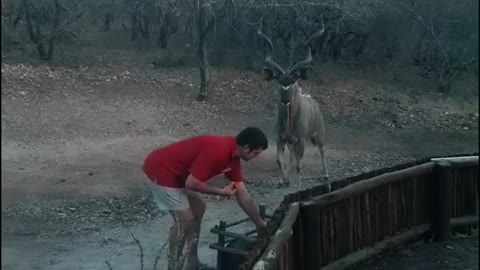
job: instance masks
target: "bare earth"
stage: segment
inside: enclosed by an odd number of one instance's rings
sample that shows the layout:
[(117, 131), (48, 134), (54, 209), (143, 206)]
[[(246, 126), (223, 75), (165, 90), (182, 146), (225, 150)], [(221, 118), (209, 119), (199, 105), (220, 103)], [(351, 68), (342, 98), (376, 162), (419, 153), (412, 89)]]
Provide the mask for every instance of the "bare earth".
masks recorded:
[[(145, 269), (152, 269), (154, 259), (166, 239), (171, 222), (169, 217), (156, 210), (145, 188), (141, 166), (144, 158), (152, 149), (184, 137), (205, 133), (234, 135), (247, 125), (256, 125), (269, 132), (274, 118), (275, 92), (253, 72), (229, 70), (212, 70), (211, 99), (202, 103), (193, 101), (198, 85), (197, 68), (155, 70), (133, 60), (128, 54), (119, 53), (113, 57), (99, 57), (97, 67), (66, 68), (2, 63), (2, 270), (37, 269), (108, 269), (105, 260), (116, 270), (140, 268), (140, 251), (123, 223), (128, 226), (144, 248)], [(391, 76), (377, 71), (377, 79), (347, 68), (340, 72), (330, 67), (316, 72), (311, 81), (304, 82), (306, 92), (316, 97), (324, 108), (327, 132), (326, 139), (327, 166), (333, 180), (427, 156), (478, 152), (478, 95), (467, 100), (450, 99), (434, 94), (417, 95), (415, 87), (405, 82), (392, 81)], [(275, 146), (272, 138), (270, 147), (261, 157), (245, 165), (245, 173), (253, 196), (258, 203), (266, 203), (270, 213), (286, 194), (295, 190), (294, 186), (280, 189), (275, 187), (280, 174), (275, 162)], [(219, 219), (232, 221), (246, 216), (234, 200), (222, 200), (207, 196), (208, 206), (202, 229), (200, 256), (207, 264), (214, 265), (216, 252), (207, 247), (217, 239), (209, 230)], [(321, 168), (318, 152), (310, 144), (305, 157), (302, 187), (306, 188), (317, 183)], [(164, 269), (166, 257), (162, 255), (158, 269)], [(238, 230), (246, 230), (247, 224)]]
[(387, 270), (421, 270), (425, 269), (452, 270), (470, 270), (479, 269), (479, 263), (478, 248), (479, 240), (477, 235), (476, 237), (456, 238), (443, 242), (418, 243), (409, 247), (393, 250), (380, 255), (370, 260), (355, 267), (356, 270), (370, 269)]

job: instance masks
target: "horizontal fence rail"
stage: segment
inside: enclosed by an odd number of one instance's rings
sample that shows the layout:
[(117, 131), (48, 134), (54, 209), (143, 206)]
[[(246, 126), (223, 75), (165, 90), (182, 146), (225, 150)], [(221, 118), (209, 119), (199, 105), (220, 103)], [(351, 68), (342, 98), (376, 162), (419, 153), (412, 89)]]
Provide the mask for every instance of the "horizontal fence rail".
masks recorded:
[(433, 236), (435, 240), (441, 241), (458, 234), (470, 235), (478, 232), (478, 154), (449, 157), (440, 157), (428, 158), (375, 171), (344, 179), (287, 195), (272, 216), (268, 224), (271, 233), (270, 242), (257, 241), (255, 246), (249, 251), (250, 258), (238, 269), (344, 269), (350, 267), (399, 244), (413, 242)]

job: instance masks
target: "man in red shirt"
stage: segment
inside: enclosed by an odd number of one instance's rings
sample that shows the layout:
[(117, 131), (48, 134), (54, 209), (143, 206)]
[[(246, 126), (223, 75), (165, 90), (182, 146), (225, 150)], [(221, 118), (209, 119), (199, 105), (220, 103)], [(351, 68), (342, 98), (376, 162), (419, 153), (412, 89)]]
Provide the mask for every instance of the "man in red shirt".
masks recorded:
[[(174, 222), (169, 235), (169, 270), (177, 270), (178, 266), (173, 266), (179, 263), (185, 241), (187, 242), (186, 259), (183, 269), (194, 270), (201, 269), (205, 266), (199, 262), (197, 251), (201, 222), (206, 208), (206, 204), (199, 193), (227, 196), (235, 195), (238, 203), (256, 226), (258, 235), (263, 234), (267, 224), (261, 218), (243, 182), (240, 159), (247, 161), (254, 158), (268, 147), (268, 141), (265, 135), (258, 127), (247, 127), (235, 137), (229, 136), (201, 135), (180, 141), (155, 150), (149, 154), (145, 160), (143, 168), (150, 181), (148, 181), (158, 207), (162, 210), (169, 211), (173, 218)], [(206, 183), (210, 178), (222, 173), (233, 183), (222, 188), (218, 188)]]

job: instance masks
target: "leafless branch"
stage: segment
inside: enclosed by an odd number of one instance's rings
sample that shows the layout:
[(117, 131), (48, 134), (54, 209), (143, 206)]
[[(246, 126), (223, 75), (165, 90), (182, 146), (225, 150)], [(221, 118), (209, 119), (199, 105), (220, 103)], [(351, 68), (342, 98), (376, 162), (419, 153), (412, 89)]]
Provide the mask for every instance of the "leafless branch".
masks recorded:
[(153, 268), (153, 270), (157, 270), (158, 262), (162, 254), (162, 253), (169, 241), (168, 236), (167, 239), (161, 248), (158, 254), (155, 258)]
[(144, 268), (144, 255), (143, 248), (140, 243), (140, 242), (135, 236), (128, 225), (126, 223), (122, 221), (123, 225), (125, 226), (136, 243), (140, 251), (140, 260), (141, 268), (139, 269), (143, 270)]
[(108, 261), (105, 261), (106, 264), (109, 270), (113, 270), (113, 269), (111, 265)]

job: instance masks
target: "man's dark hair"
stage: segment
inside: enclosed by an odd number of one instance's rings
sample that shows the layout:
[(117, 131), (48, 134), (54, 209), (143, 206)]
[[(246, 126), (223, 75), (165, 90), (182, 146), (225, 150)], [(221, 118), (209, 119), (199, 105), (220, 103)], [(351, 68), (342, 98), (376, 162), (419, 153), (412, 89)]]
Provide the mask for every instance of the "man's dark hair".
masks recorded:
[(244, 129), (236, 136), (236, 141), (237, 145), (242, 146), (242, 147), (248, 145), (250, 149), (251, 150), (260, 149), (264, 150), (268, 148), (268, 140), (266, 136), (262, 130), (256, 127), (248, 127)]

